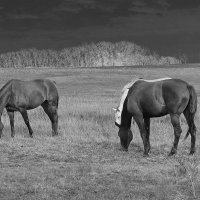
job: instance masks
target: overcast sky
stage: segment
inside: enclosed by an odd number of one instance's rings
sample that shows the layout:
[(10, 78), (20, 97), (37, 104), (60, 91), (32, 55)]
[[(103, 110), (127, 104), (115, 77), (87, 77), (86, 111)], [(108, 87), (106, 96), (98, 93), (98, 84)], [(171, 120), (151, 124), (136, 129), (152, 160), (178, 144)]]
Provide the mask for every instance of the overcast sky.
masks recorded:
[(45, 48), (58, 49), (90, 42), (102, 41), (120, 41), (122, 40), (131, 41), (155, 51), (162, 55), (167, 55), (176, 56), (185, 53), (189, 56), (190, 60), (194, 62), (200, 62), (200, 0), (0, 0), (0, 53), (10, 51), (17, 50), (23, 48)]

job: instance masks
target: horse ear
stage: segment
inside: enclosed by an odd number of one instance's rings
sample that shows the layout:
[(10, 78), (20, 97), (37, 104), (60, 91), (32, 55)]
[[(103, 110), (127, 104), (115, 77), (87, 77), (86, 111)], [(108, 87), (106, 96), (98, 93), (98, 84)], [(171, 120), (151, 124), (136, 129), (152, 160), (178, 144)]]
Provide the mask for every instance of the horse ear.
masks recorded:
[(116, 112), (117, 110), (118, 109), (113, 107), (112, 109)]

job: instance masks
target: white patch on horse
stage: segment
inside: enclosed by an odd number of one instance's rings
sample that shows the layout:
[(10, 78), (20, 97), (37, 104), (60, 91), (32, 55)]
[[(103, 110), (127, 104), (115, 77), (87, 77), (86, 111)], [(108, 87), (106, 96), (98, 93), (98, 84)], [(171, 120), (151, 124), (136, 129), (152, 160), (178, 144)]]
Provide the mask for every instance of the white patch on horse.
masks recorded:
[(167, 77), (163, 78), (150, 80), (142, 79), (139, 80), (142, 80), (146, 82), (155, 82), (167, 80), (171, 79), (173, 78)]
[(128, 94), (129, 90), (133, 85), (136, 81), (138, 81), (138, 79), (136, 80), (132, 80), (132, 81), (125, 85), (122, 91), (122, 95), (119, 106), (118, 107), (115, 113), (115, 122), (119, 125), (121, 125), (121, 117), (123, 109), (124, 102)]

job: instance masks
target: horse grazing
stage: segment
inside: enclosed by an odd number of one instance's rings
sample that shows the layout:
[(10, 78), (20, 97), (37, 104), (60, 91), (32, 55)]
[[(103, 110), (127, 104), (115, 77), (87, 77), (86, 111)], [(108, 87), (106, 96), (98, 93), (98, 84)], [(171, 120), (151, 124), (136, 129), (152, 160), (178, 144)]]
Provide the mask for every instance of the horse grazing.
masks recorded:
[(127, 84), (124, 88), (119, 107), (118, 108), (114, 108), (115, 112), (115, 124), (120, 128), (118, 133), (123, 150), (127, 151), (130, 143), (133, 137), (132, 133), (130, 129), (132, 116), (139, 128), (144, 147), (144, 155), (148, 155), (150, 148), (150, 143), (149, 139), (150, 131), (150, 118), (163, 116), (169, 114), (174, 131), (175, 136), (173, 146), (169, 155), (172, 155), (176, 153), (179, 140), (182, 131), (180, 124), (180, 116), (183, 112), (189, 127), (185, 139), (187, 138), (190, 133), (191, 137), (191, 147), (190, 154), (193, 154), (195, 151), (196, 131), (196, 127), (194, 122), (194, 118), (197, 108), (197, 96), (194, 87), (182, 80), (178, 79), (166, 78), (151, 80), (138, 79)]
[(28, 81), (24, 81), (13, 79), (5, 84), (0, 90), (0, 136), (1, 138), (3, 127), (1, 120), (2, 113), (4, 108), (6, 108), (10, 121), (11, 129), (11, 135), (13, 138), (15, 134), (14, 125), (14, 112), (19, 110), (29, 131), (30, 137), (32, 137), (33, 132), (31, 126), (30, 126), (28, 117), (27, 110), (33, 109), (41, 105), (46, 113), (50, 119), (52, 124), (52, 136), (57, 135), (58, 123), (58, 116), (57, 112), (58, 106), (58, 102), (59, 98), (57, 89), (55, 85), (51, 80), (45, 79), (39, 79)]

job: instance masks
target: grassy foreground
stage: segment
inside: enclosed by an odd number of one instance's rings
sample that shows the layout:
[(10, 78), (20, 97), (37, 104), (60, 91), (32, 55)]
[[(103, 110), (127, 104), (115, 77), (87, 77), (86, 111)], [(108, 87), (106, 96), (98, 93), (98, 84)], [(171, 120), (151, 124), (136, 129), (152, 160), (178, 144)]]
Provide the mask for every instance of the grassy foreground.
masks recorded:
[(137, 126), (133, 123), (132, 127), (134, 136), (128, 152), (120, 151), (119, 140), (117, 134), (117, 129), (114, 125), (114, 117), (111, 109), (119, 103), (120, 91), (123, 86), (134, 77), (155, 78), (168, 76), (181, 78), (193, 84), (199, 95), (200, 83), (198, 76), (200, 69), (196, 68), (156, 69), (134, 69), (127, 68), (111, 69), (57, 70), (53, 69), (27, 70), (0, 70), (1, 76), (0, 85), (12, 77), (26, 79), (46, 77), (56, 81), (60, 93), (59, 116), (59, 137), (51, 137), (51, 129), (49, 120), (40, 107), (29, 112), (30, 122), (34, 131), (34, 139), (29, 138), (27, 129), (20, 115), (16, 112), (15, 119), (16, 136), (13, 140), (10, 136), (10, 128), (7, 113), (3, 113), (2, 120), (5, 126), (3, 136), (0, 142), (0, 199), (101, 199), (158, 199), (162, 200), (173, 199), (200, 199), (199, 164), (199, 133), (200, 127), (198, 122), (200, 118), (199, 111), (196, 117), (196, 123), (198, 128), (197, 137), (197, 152), (195, 156), (189, 157), (190, 139), (183, 141), (187, 128), (184, 118), (181, 120), (183, 131), (179, 144), (178, 155), (168, 158), (167, 155), (171, 148), (173, 140), (173, 131), (168, 117), (152, 119), (150, 141), (152, 146), (150, 158), (143, 158), (143, 147)]

